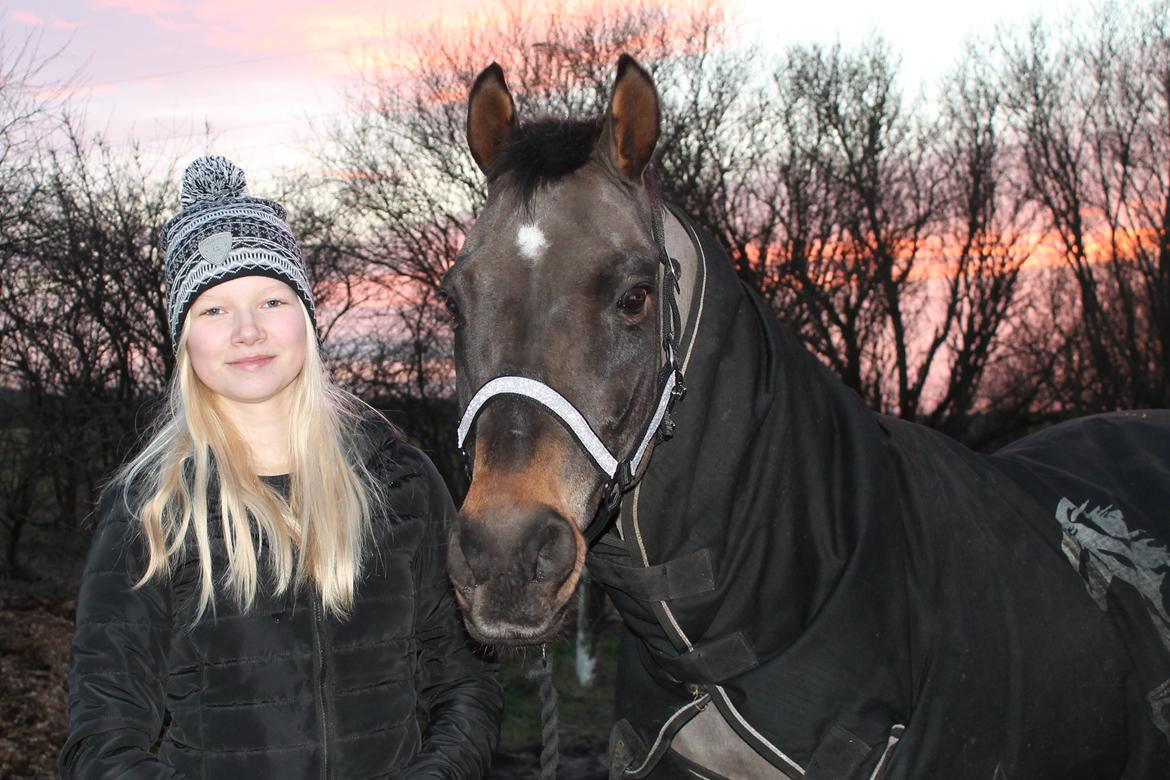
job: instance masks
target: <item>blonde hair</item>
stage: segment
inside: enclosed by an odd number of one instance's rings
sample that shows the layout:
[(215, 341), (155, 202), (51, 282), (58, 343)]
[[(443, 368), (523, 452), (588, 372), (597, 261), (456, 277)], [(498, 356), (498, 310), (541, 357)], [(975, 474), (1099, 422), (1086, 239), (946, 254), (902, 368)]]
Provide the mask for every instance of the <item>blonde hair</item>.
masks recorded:
[[(261, 557), (272, 576), (272, 591), (278, 595), (309, 579), (316, 584), (325, 610), (339, 616), (351, 609), (363, 562), (363, 550), (373, 514), (382, 501), (378, 485), (366, 467), (354, 435), (364, 404), (332, 383), (325, 374), (313, 328), (306, 311), (308, 349), (302, 371), (294, 381), (289, 428), (291, 460), (290, 485), (287, 499), (257, 475), (249, 446), (219, 407), (215, 394), (196, 377), (186, 347), (186, 326), (179, 339), (176, 367), (165, 410), (149, 443), (113, 478), (129, 511), (140, 521), (149, 554), (147, 569), (135, 587), (169, 576), (191, 538), (194, 542), (201, 576), (195, 621), (214, 603), (217, 577), (243, 612), (251, 607), (261, 580)], [(214, 571), (210, 544), (211, 502), (216, 500), (227, 558), (225, 571)]]

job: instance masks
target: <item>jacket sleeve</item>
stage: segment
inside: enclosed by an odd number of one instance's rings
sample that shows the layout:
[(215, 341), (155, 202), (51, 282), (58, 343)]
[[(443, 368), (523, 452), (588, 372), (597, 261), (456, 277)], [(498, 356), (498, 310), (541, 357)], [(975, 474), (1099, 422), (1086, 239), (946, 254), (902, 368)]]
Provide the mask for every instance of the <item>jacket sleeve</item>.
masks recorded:
[(84, 570), (77, 604), (76, 631), (72, 646), (72, 664), (69, 674), (69, 735), (60, 755), (59, 766), (62, 778), (178, 778), (182, 775), (161, 762), (151, 751), (164, 722), (164, 692), (171, 627), (171, 597), (168, 585), (154, 581), (137, 590), (132, 587), (145, 568), (145, 545), (133, 530), (124, 511), (118, 511), (122, 497), (111, 490), (101, 505), (98, 524)]
[(417, 628), (420, 674), (419, 699), (428, 721), (421, 752), (404, 775), (411, 778), (455, 778), (471, 780), (485, 775), (498, 742), (503, 700), (502, 691), (496, 679), (496, 665), (483, 657), (484, 651), (473, 648), (464, 628), (462, 617), (454, 600), (446, 566), (447, 537), (455, 512), (450, 494), (432, 463), (423, 456), (428, 510), (423, 516), (426, 525), (418, 553)]

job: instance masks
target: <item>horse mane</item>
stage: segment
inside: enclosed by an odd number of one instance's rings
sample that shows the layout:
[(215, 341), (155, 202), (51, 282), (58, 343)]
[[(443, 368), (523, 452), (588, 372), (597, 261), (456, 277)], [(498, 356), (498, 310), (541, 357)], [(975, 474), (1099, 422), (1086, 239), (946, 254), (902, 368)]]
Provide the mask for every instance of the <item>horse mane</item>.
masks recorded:
[(500, 150), (488, 175), (488, 180), (493, 181), (506, 175), (517, 188), (524, 202), (528, 203), (540, 188), (558, 180), (582, 167), (590, 160), (603, 124), (599, 118), (581, 120), (539, 119), (516, 126)]

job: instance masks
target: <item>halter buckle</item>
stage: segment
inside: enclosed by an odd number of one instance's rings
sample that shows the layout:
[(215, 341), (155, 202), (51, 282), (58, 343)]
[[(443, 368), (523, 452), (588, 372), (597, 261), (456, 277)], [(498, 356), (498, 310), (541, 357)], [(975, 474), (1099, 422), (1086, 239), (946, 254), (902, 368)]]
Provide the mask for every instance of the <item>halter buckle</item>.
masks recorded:
[(610, 517), (615, 513), (620, 505), (623, 491), (619, 482), (616, 478), (611, 480), (608, 489), (608, 493), (605, 499), (605, 516)]
[(669, 411), (663, 416), (657, 432), (659, 442), (666, 442), (674, 436), (676, 429), (676, 425), (672, 415)]

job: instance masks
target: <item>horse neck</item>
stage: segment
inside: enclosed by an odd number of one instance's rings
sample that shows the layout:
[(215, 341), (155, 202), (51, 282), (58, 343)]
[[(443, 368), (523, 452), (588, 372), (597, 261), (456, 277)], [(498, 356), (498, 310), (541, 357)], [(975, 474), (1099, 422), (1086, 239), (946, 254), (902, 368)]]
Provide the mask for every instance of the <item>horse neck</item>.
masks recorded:
[(724, 561), (745, 559), (741, 546), (752, 546), (776, 572), (776, 586), (784, 590), (792, 612), (777, 630), (796, 630), (837, 591), (849, 568), (863, 558), (868, 566), (896, 566), (897, 556), (888, 554), (888, 519), (897, 501), (885, 437), (875, 415), (778, 323), (766, 305), (742, 285), (727, 258), (709, 236), (700, 236), (695, 262), (700, 263), (683, 340), (688, 394), (676, 409), (677, 435), (655, 452), (645, 482), (657, 501), (645, 515), (645, 536), (663, 561), (681, 552), (686, 545), (713, 547)]

